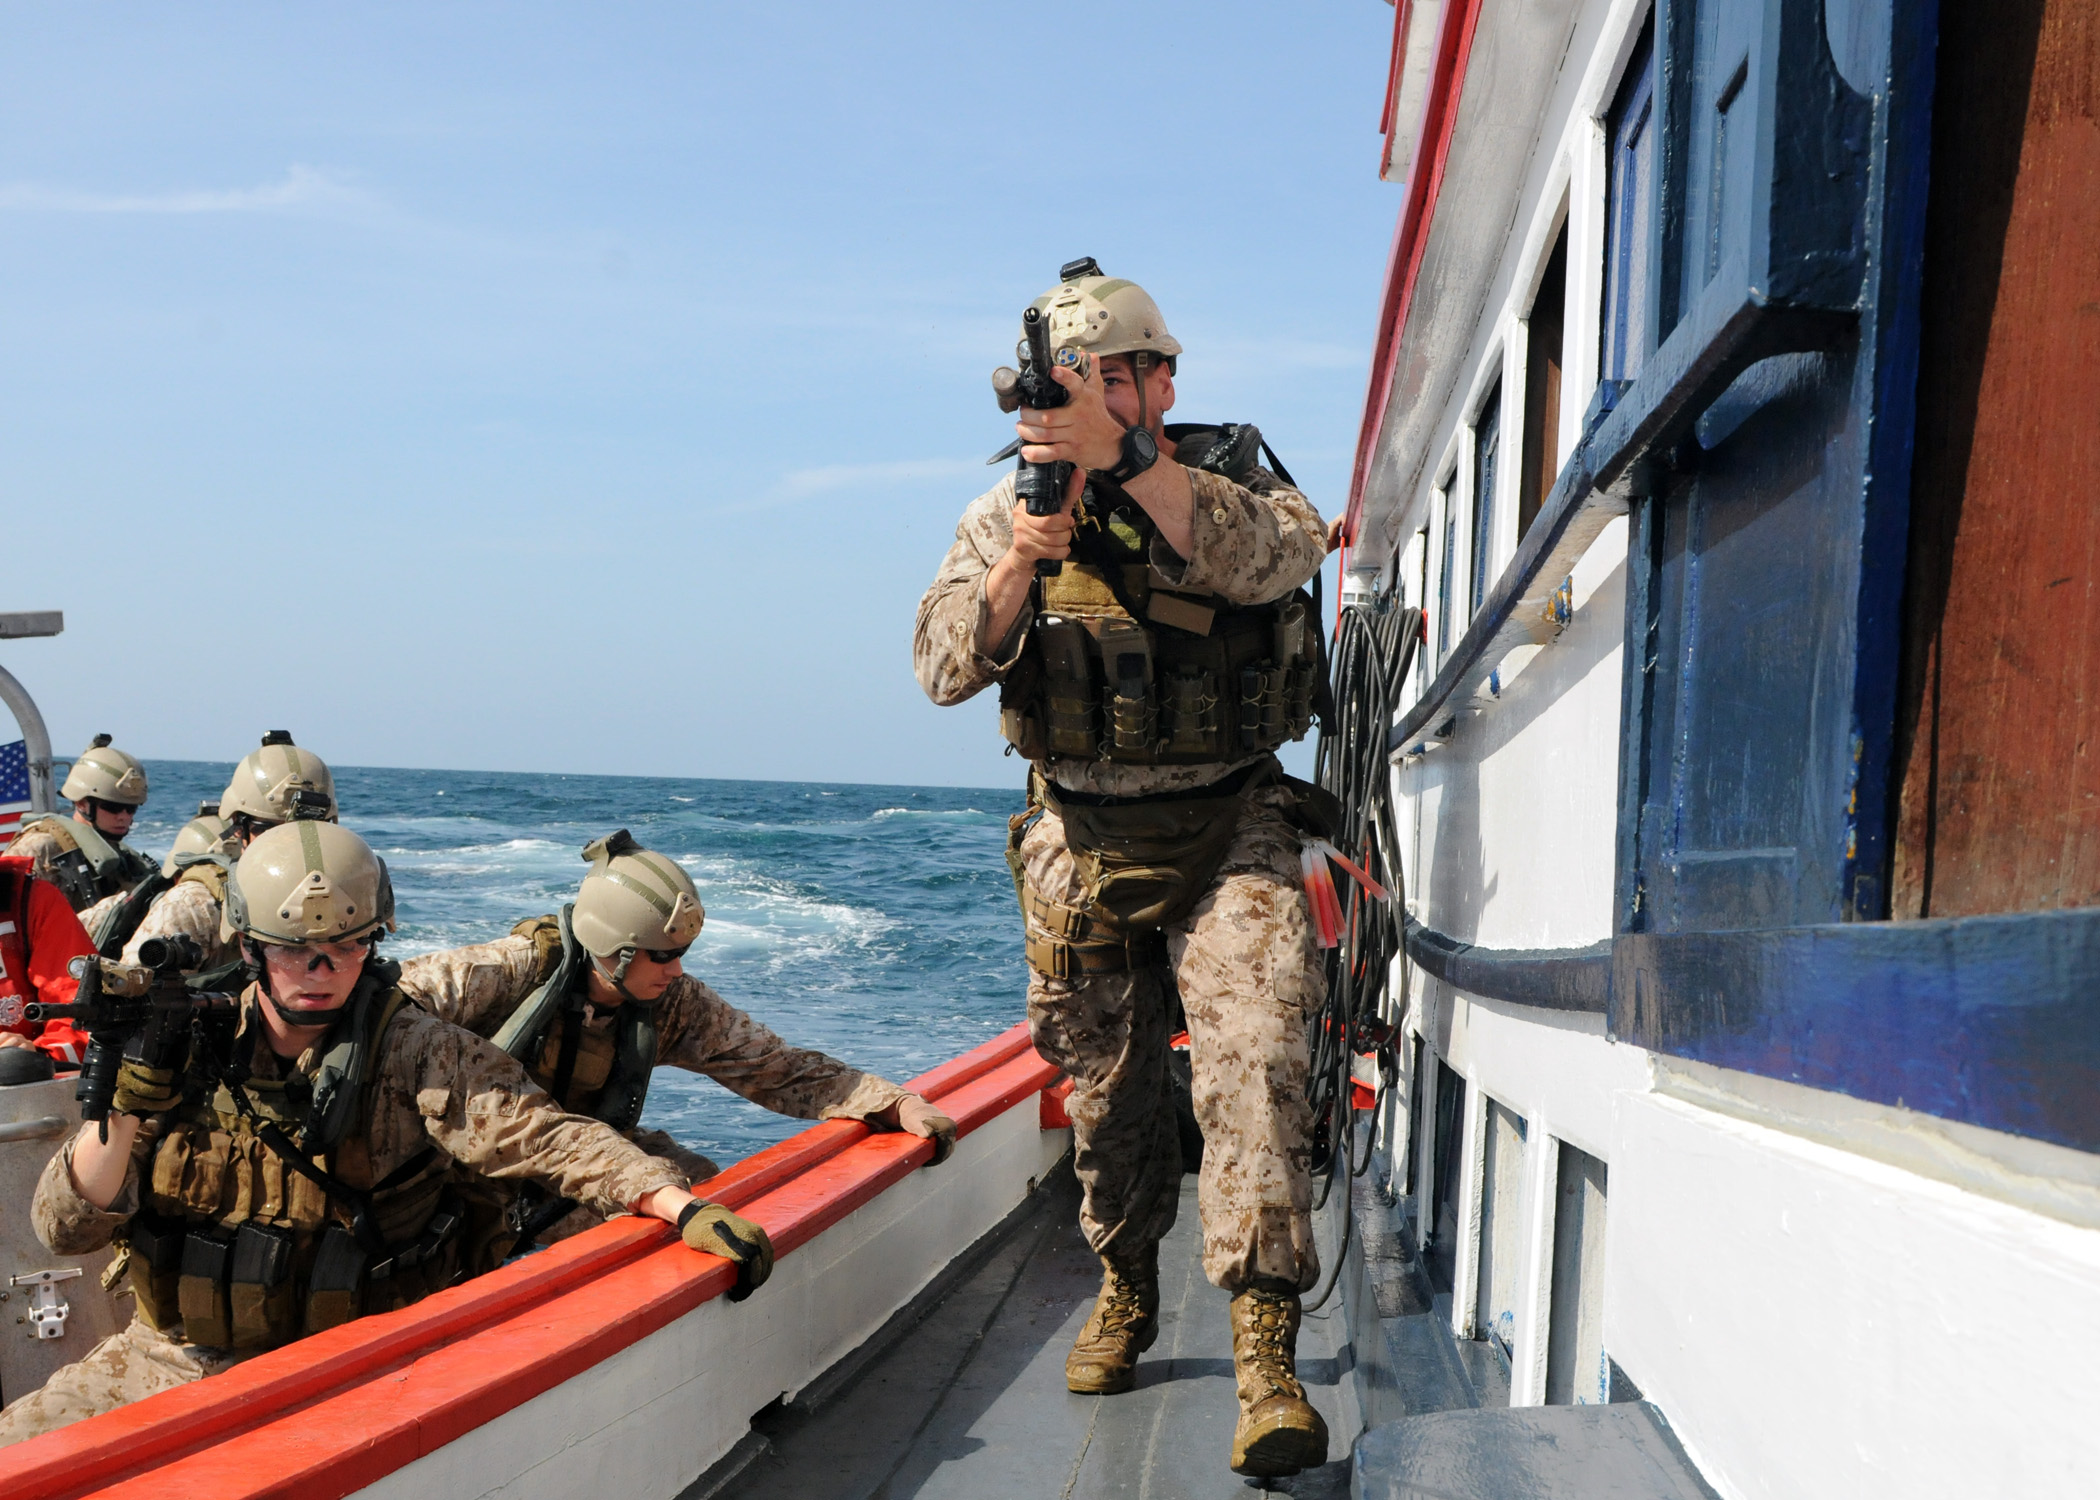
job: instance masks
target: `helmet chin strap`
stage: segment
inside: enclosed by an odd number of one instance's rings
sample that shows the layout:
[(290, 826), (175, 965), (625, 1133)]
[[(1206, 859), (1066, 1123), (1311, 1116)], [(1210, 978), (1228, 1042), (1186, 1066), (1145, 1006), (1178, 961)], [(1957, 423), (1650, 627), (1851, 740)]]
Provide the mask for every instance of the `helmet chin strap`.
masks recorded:
[(626, 987), (625, 980), (637, 950), (624, 948), (617, 951), (618, 962), (616, 967), (608, 971), (602, 958), (592, 954), (593, 965), (597, 972), (611, 984), (615, 991), (623, 1000), (645, 1007), (651, 1003), (635, 994)]

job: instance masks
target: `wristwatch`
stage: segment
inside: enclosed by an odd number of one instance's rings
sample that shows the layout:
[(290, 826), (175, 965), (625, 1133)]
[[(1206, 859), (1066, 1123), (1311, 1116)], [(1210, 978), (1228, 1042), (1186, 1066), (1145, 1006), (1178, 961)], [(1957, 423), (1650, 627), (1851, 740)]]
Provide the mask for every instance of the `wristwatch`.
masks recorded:
[(1125, 484), (1151, 468), (1159, 459), (1159, 448), (1149, 429), (1141, 426), (1133, 426), (1124, 431), (1121, 462), (1113, 469), (1105, 472), (1105, 477), (1119, 485)]

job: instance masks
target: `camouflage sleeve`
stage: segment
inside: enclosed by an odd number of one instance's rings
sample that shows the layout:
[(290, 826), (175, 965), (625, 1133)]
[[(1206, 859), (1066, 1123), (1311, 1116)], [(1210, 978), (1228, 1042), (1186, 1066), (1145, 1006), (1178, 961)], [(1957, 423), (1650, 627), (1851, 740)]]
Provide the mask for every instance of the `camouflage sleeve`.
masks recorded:
[(1280, 598), (1314, 578), (1326, 556), (1325, 523), (1303, 493), (1257, 467), (1246, 486), (1206, 470), (1189, 470), (1193, 489), (1193, 555), (1184, 561), (1156, 537), (1149, 557), (1153, 568), (1167, 586), (1187, 591), (1215, 593), (1236, 604), (1257, 604)]
[(81, 1196), (74, 1183), (70, 1167), (74, 1150), (84, 1131), (97, 1128), (88, 1124), (68, 1138), (46, 1163), (32, 1196), (30, 1216), (33, 1229), (46, 1248), (58, 1255), (86, 1255), (107, 1247), (118, 1229), (140, 1210), (140, 1186), (144, 1164), (161, 1132), (160, 1121), (144, 1121), (132, 1149), (130, 1163), (122, 1189), (107, 1208), (99, 1208)]
[(190, 880), (180, 881), (156, 897), (143, 920), (125, 946), (122, 958), (137, 963), (140, 945), (152, 938), (188, 937), (197, 942), (211, 960), (234, 957), (230, 947), (222, 951), (220, 941), (220, 904), (202, 882)]
[(99, 923), (104, 920), (128, 898), (129, 890), (123, 890), (102, 898), (83, 909), (77, 914), (83, 928), (91, 934), (95, 932)]
[(821, 1052), (794, 1047), (691, 975), (680, 975), (658, 1003), (659, 1065), (679, 1067), (706, 1075), (745, 1098), (777, 1113), (808, 1119), (861, 1118), (889, 1107), (907, 1091), (887, 1080), (861, 1071)]
[(649, 1155), (602, 1122), (564, 1112), (530, 1081), (518, 1063), (486, 1040), (412, 1006), (404, 1009), (386, 1034), (368, 1138), (375, 1177), (391, 1171), (429, 1141), (467, 1167), (492, 1179), (536, 1181), (605, 1215), (628, 1211), (638, 1200), (661, 1187), (687, 1185), (677, 1167)]
[(40, 826), (23, 831), (6, 848), (5, 852), (16, 857), (27, 857), (33, 861), (31, 874), (36, 878), (53, 882), (52, 863), (60, 851), (57, 839)]
[(1006, 641), (988, 640), (989, 611), (985, 576), (1012, 543), (1010, 512), (1015, 499), (1011, 476), (969, 505), (933, 583), (919, 602), (914, 638), (915, 671), (922, 688), (935, 703), (945, 706), (963, 701), (1004, 677), (1018, 659), (1032, 616), (1032, 606), (1026, 606)]
[(428, 954), (403, 962), (398, 986), (410, 999), (438, 1017), (482, 1036), (491, 1036), (541, 982), (541, 955), (529, 939), (510, 935), (496, 941)]

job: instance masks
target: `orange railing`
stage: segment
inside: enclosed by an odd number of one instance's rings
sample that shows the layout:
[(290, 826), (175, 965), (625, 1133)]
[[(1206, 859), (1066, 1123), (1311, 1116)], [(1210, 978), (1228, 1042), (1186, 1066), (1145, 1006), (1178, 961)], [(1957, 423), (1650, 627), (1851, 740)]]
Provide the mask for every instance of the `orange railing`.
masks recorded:
[[(336, 1500), (374, 1482), (617, 1353), (731, 1288), (729, 1263), (688, 1251), (660, 1221), (623, 1217), (396, 1313), (375, 1315), (254, 1358), (222, 1374), (8, 1448), (0, 1471), (0, 1498), (96, 1496), (153, 1473), (155, 1486), (172, 1495)], [(931, 1144), (906, 1134), (877, 1134), (855, 1121), (818, 1124), (729, 1168), (707, 1185), (707, 1196), (763, 1223), (781, 1257), (790, 1254), (931, 1159)], [(911, 1087), (943, 1105), (964, 1136), (1056, 1083), (1058, 1072), (1034, 1054), (1025, 1025), (913, 1080)]]

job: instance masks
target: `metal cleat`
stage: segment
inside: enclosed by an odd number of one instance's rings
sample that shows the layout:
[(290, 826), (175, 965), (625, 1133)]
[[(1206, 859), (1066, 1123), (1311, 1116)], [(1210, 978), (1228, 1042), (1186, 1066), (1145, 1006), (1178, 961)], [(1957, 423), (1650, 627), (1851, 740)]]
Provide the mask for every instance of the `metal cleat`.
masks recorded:
[(21, 1274), (11, 1277), (11, 1286), (31, 1288), (28, 1311), (17, 1321), (27, 1321), (32, 1337), (42, 1340), (62, 1338), (71, 1308), (58, 1291), (58, 1283), (83, 1276), (82, 1268), (76, 1266)]

